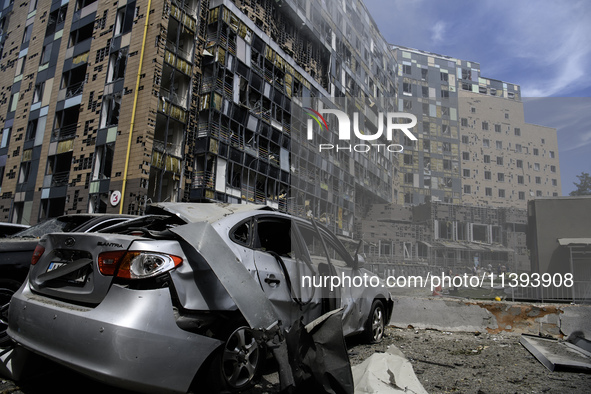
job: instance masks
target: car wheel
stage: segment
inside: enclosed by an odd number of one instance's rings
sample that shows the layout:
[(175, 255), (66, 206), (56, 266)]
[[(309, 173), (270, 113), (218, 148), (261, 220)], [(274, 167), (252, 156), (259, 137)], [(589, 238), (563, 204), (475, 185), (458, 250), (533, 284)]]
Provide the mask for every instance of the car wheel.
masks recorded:
[(384, 305), (380, 300), (375, 300), (372, 305), (366, 324), (365, 332), (364, 332), (367, 342), (372, 343), (376, 343), (381, 341), (383, 337), (385, 329), (385, 317), (386, 315)]
[(12, 342), (10, 338), (7, 334), (8, 322), (8, 311), (12, 295), (20, 288), (21, 284), (17, 281), (9, 279), (0, 279), (0, 348), (4, 348), (9, 346)]
[(257, 375), (264, 360), (265, 356), (254, 336), (252, 330), (246, 327), (240, 327), (230, 334), (223, 348), (221, 356), (221, 374), (223, 386), (230, 391), (237, 391), (250, 386)]

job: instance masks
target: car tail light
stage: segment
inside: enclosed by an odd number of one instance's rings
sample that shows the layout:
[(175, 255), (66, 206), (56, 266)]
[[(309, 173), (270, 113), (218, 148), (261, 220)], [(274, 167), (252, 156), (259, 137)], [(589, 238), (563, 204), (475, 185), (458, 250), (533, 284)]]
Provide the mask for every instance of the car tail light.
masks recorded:
[(128, 252), (122, 261), (117, 273), (117, 277), (128, 279), (141, 279), (155, 276), (172, 269), (176, 267), (182, 263), (182, 258), (172, 255), (149, 252)]
[(182, 263), (182, 258), (177, 256), (159, 253), (140, 251), (119, 251), (117, 252), (109, 252), (101, 253), (98, 259), (99, 269), (102, 274), (110, 276), (115, 275), (120, 278), (129, 279), (142, 279), (156, 276), (172, 269), (178, 266)]
[(99, 270), (103, 275), (108, 276), (113, 276), (117, 270), (118, 264), (121, 259), (126, 253), (126, 251), (114, 251), (110, 252), (106, 252), (102, 253), (98, 256), (98, 264)]
[(35, 265), (39, 260), (43, 254), (45, 250), (45, 249), (43, 246), (39, 245), (37, 245), (34, 251), (32, 256), (31, 265)]

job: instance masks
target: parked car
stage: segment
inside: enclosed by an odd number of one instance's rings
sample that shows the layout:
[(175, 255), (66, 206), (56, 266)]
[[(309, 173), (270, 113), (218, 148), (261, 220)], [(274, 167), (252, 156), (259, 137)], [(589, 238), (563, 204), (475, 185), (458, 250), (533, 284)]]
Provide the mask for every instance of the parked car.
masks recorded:
[(96, 379), (127, 389), (152, 392), (187, 392), (198, 372), (205, 373), (217, 388), (236, 392), (250, 386), (266, 356), (265, 339), (276, 326), (286, 333), (300, 321), (307, 324), (330, 310), (342, 307), (344, 335), (361, 334), (370, 342), (380, 341), (394, 305), (389, 293), (383, 286), (318, 286), (324, 277), (355, 278), (377, 278), (361, 267), (363, 263), (349, 254), (334, 234), (312, 222), (253, 205), (173, 203), (158, 203), (147, 208), (154, 216), (141, 225), (129, 222), (92, 234), (68, 233), (45, 235), (36, 249), (27, 283), (14, 295), (10, 308), (8, 333), (17, 344)]
[(97, 231), (106, 227), (137, 217), (130, 215), (106, 214), (72, 214), (49, 219), (30, 227), (26, 227), (19, 232), (5, 238), (0, 238), (0, 346), (6, 346), (10, 341), (6, 334), (8, 305), (13, 294), (23, 283), (28, 273), (34, 251), (41, 237), (49, 232), (88, 232)]
[(12, 223), (8, 223), (0, 222), (0, 238), (2, 238), (10, 236), (14, 234), (30, 227), (29, 225)]

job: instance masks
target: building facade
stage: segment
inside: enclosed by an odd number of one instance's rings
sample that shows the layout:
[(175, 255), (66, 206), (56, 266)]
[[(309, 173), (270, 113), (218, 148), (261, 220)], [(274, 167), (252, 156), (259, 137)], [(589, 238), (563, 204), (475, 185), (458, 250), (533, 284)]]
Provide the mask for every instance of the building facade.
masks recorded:
[(474, 267), (492, 269), (495, 273), (504, 265), (504, 270), (514, 272), (529, 272), (531, 268), (526, 239), (527, 223), (527, 210), (509, 207), (477, 206), (437, 202), (428, 202), (420, 205), (375, 204), (362, 221), (362, 230), (368, 264), (374, 264), (373, 271), (381, 271), (394, 267), (405, 268), (407, 273), (425, 274), (429, 267), (435, 266), (451, 270), (455, 273), (469, 272)]
[[(114, 2), (86, 0), (33, 1), (5, 0), (0, 9), (0, 86), (0, 220), (32, 224), (67, 212), (116, 212), (142, 214), (148, 203), (162, 201), (213, 201), (265, 204), (296, 215), (314, 217), (339, 234), (350, 237), (360, 234), (359, 222), (374, 204), (396, 203), (413, 205), (428, 201), (489, 203), (489, 188), (499, 195), (499, 186), (485, 186), (486, 167), (463, 157), (481, 158), (481, 134), (461, 122), (495, 124), (498, 113), (482, 106), (478, 95), (497, 97), (504, 107), (520, 101), (519, 86), (481, 78), (478, 63), (387, 44), (362, 2), (283, 0), (121, 0)], [(386, 112), (405, 112), (417, 115), (416, 143), (397, 133), (390, 142), (384, 135), (374, 142), (403, 144), (403, 154), (381, 149), (358, 151), (349, 146), (319, 152), (319, 144), (340, 145), (335, 116), (326, 114), (327, 129), (311, 121), (310, 110), (337, 109), (355, 121), (362, 135), (377, 134)], [(522, 205), (521, 191), (547, 194), (559, 191), (558, 162), (555, 131), (524, 124), (522, 111), (503, 124), (503, 131), (518, 129), (529, 139), (520, 146), (538, 150), (540, 161), (530, 160), (534, 170), (516, 195), (492, 203)], [(503, 147), (515, 150), (517, 142), (502, 139)], [(533, 136), (544, 132), (544, 148)], [(519, 160), (506, 152), (508, 162)], [(474, 97), (459, 94), (469, 90)]]
[(528, 200), (543, 196), (558, 196), (561, 190), (556, 129), (526, 123), (519, 85), (481, 77), (480, 64), (410, 48), (391, 46), (398, 64), (398, 83), (397, 88), (398, 110), (415, 114), (419, 120), (417, 127), (418, 141), (402, 140), (406, 150), (399, 156), (398, 201), (407, 204), (419, 204), (429, 200), (453, 203), (515, 207), (525, 209)]
[(527, 208), (527, 201), (535, 198), (559, 196), (561, 188), (557, 138), (555, 129), (526, 123), (523, 118), (523, 102), (491, 96), (489, 87), (488, 92), (484, 88), (482, 92), (460, 91), (460, 107), (464, 109), (460, 114), (462, 195), (462, 203), (477, 205), (511, 206), (523, 209)]

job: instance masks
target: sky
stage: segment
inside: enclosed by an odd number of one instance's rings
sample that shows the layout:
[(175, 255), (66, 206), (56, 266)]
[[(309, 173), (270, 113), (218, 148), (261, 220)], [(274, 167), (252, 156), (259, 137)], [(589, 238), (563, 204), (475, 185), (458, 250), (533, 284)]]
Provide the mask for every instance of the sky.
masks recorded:
[(482, 77), (496, 79), (520, 85), (524, 103), (526, 122), (557, 128), (562, 188), (563, 196), (575, 189), (576, 176), (583, 172), (591, 172), (591, 1), (587, 0), (416, 0), (363, 0), (381, 32), (389, 43), (423, 50), (479, 63)]

